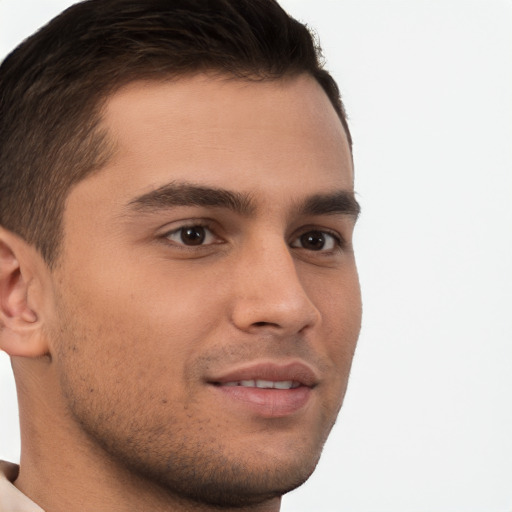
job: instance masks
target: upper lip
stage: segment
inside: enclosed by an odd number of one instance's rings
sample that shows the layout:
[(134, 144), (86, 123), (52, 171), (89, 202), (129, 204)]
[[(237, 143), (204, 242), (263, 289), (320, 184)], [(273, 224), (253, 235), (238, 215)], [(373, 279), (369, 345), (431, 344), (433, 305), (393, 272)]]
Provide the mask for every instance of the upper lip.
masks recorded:
[(263, 380), (276, 382), (283, 381), (292, 381), (297, 382), (304, 386), (313, 387), (318, 384), (319, 379), (315, 371), (307, 363), (294, 361), (289, 363), (261, 362), (248, 364), (235, 368), (229, 370), (206, 380), (212, 384), (224, 384), (230, 382), (237, 382), (251, 380)]

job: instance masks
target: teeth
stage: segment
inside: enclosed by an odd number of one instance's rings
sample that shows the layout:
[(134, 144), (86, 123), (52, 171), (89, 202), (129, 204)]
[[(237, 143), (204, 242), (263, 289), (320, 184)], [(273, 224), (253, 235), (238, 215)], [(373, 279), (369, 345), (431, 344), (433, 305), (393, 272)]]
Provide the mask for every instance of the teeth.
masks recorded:
[(274, 388), (274, 382), (265, 380), (256, 380), (256, 387), (259, 388)]
[(223, 386), (232, 387), (236, 386), (245, 387), (257, 388), (264, 389), (279, 389), (281, 390), (294, 389), (300, 386), (299, 382), (291, 381), (272, 381), (257, 379), (259, 380), (246, 380), (235, 382), (228, 382), (220, 384)]
[[(279, 381), (274, 383), (273, 387), (277, 389), (290, 389), (294, 387), (294, 384), (292, 381)], [(295, 387), (299, 387), (297, 386), (299, 385), (295, 386)]]

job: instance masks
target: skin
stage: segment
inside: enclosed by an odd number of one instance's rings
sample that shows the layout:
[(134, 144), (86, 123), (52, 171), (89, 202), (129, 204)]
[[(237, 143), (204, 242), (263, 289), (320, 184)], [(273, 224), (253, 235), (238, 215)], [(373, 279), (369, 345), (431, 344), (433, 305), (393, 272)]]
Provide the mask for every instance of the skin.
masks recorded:
[[(170, 82), (134, 82), (108, 99), (102, 120), (116, 151), (105, 168), (74, 186), (66, 200), (63, 241), (58, 266), (50, 272), (35, 250), (11, 233), (0, 230), (0, 262), (2, 285), (2, 348), (12, 356), (18, 386), (23, 449), (17, 487), (47, 511), (157, 511), (227, 510), (278, 511), (281, 495), (305, 481), (316, 466), (323, 445), (341, 407), (360, 326), (361, 302), (351, 238), (356, 216), (337, 201), (334, 211), (316, 211), (303, 207), (312, 196), (353, 196), (353, 171), (346, 137), (337, 115), (319, 85), (307, 75), (275, 81), (253, 82), (201, 75)], [(252, 366), (281, 369), (296, 364), (313, 380), (292, 393), (235, 396), (215, 384), (226, 375)], [(228, 191), (238, 204), (200, 204), (176, 204), (176, 193), (193, 188)], [(192, 234), (206, 237), (197, 245), (190, 245), (181, 228), (196, 226)], [(167, 187), (167, 195), (153, 192)]]

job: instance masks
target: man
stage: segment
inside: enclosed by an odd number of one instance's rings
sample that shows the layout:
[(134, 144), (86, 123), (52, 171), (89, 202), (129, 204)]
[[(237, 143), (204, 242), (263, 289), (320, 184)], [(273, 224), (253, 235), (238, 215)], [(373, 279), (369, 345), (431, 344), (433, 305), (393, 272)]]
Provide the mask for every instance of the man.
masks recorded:
[(314, 470), (323, 445), (341, 407), (360, 326), (361, 309), (359, 287), (351, 240), (359, 208), (354, 198), (350, 135), (336, 84), (319, 63), (319, 52), (306, 28), (286, 15), (273, 0), (90, 0), (71, 7), (14, 51), (0, 68), (0, 323), (0, 347), (11, 356), (19, 396), (22, 448), (20, 467), (3, 462), (0, 484), (0, 511), (196, 511), (221, 510), (279, 511), (281, 496), (304, 482)]

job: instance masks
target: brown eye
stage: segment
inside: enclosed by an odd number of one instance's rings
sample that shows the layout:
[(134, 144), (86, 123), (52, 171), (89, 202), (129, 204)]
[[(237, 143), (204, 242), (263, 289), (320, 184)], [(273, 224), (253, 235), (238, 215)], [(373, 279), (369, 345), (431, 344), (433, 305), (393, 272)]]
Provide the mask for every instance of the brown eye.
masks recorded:
[(190, 247), (208, 245), (218, 243), (219, 239), (214, 234), (208, 227), (200, 225), (189, 225), (180, 227), (166, 234), (165, 238), (174, 244), (180, 246), (186, 246)]
[(301, 246), (306, 249), (311, 250), (317, 251), (323, 249), (325, 245), (325, 237), (323, 233), (318, 231), (313, 231), (303, 234), (300, 238)]
[(295, 248), (300, 248), (311, 251), (331, 251), (340, 245), (339, 240), (334, 236), (326, 232), (318, 230), (310, 230), (312, 231), (305, 232), (292, 242), (291, 246)]
[(191, 227), (187, 227), (180, 230), (181, 234), (180, 235), (181, 241), (186, 245), (200, 245), (204, 242), (206, 235), (204, 227), (200, 226), (195, 226)]

